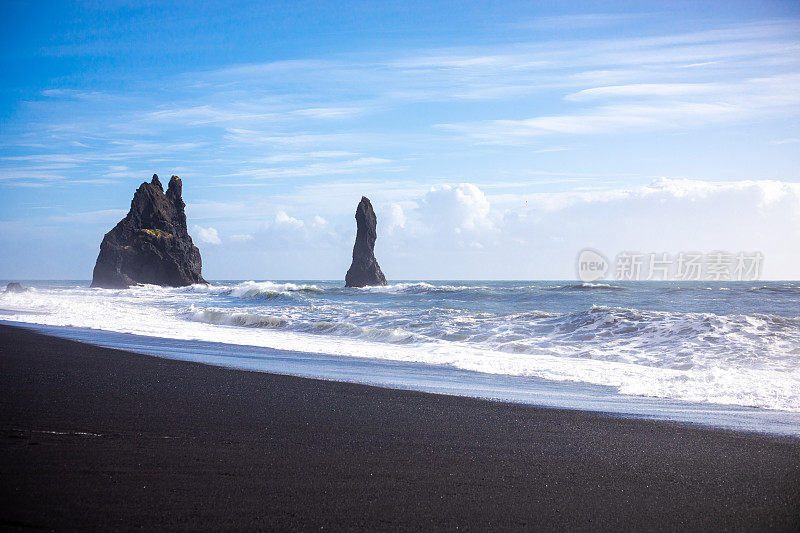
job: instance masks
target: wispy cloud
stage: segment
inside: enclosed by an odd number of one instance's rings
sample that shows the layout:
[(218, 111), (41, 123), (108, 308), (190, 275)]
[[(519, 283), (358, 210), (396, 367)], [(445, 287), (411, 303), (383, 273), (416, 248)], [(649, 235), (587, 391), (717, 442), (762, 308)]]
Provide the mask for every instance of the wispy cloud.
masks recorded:
[(677, 128), (692, 125), (703, 125), (739, 114), (741, 110), (735, 106), (728, 104), (679, 102), (659, 105), (643, 105), (639, 104), (602, 106), (583, 114), (543, 116), (520, 120), (496, 120), (472, 123), (454, 124), (442, 124), (441, 128), (463, 134), (478, 143), (516, 145), (525, 144), (532, 138), (549, 135), (582, 135), (651, 129)]
[[(677, 32), (645, 37), (609, 36), (609, 31), (550, 37), (537, 33), (537, 41), (469, 46), (363, 52), (339, 56), (235, 65), (177, 74), (166, 80), (145, 80), (118, 93), (52, 87), (28, 103), (33, 114), (24, 139), (18, 135), (13, 141), (29, 147), (15, 160), (3, 158), (0, 181), (18, 184), (73, 179), (92, 180), (127, 179), (155, 164), (168, 168), (185, 167), (197, 176), (237, 176), (252, 183), (269, 178), (358, 175), (365, 167), (384, 172), (414, 167), (408, 162), (422, 153), (453, 159), (459, 151), (469, 152), (473, 144), (523, 146), (547, 137), (610, 134), (656, 130), (686, 131), (715, 125), (799, 115), (800, 40), (794, 22), (763, 21), (692, 32)], [(618, 15), (602, 13), (553, 17), (520, 23), (558, 27), (611, 28), (649, 14)], [(84, 175), (71, 175), (69, 164), (80, 165)], [(131, 171), (109, 170), (124, 165)], [(535, 154), (549, 151), (537, 145)]]
[(0, 169), (0, 182), (13, 182), (19, 185), (33, 180), (43, 182), (49, 182), (60, 181), (66, 179), (64, 172), (65, 166), (48, 167), (47, 165), (41, 165), (39, 166), (32, 166), (12, 168)]
[(104, 210), (99, 210), (69, 213), (61, 215), (53, 215), (47, 218), (50, 222), (67, 223), (82, 223), (86, 224), (107, 223), (113, 223), (125, 216), (126, 211), (121, 209), (106, 209)]
[(284, 153), (263, 158), (263, 161), (277, 163), (303, 161), (332, 158), (351, 157), (359, 155), (357, 153), (345, 151), (316, 151), (312, 152), (306, 152)]
[[(800, 104), (800, 74), (790, 74), (779, 76), (749, 79), (736, 83), (696, 84), (639, 84), (598, 87), (567, 95), (567, 100), (587, 101), (601, 100), (600, 105), (571, 114), (540, 116), (518, 120), (494, 120), (455, 124), (443, 124), (438, 127), (461, 133), (478, 142), (493, 144), (520, 144), (533, 137), (549, 135), (580, 135), (654, 129), (674, 129), (698, 127), (790, 111), (796, 113)], [(605, 104), (604, 99), (623, 103)]]
[(525, 21), (518, 22), (508, 25), (511, 27), (516, 28), (542, 30), (577, 30), (602, 27), (615, 26), (653, 15), (644, 13), (588, 13), (586, 14), (578, 14), (554, 16), (545, 16)]
[(294, 113), (303, 117), (318, 119), (344, 119), (353, 118), (363, 114), (368, 110), (362, 107), (318, 107), (314, 108), (297, 109)]
[(374, 172), (379, 169), (384, 171), (391, 170), (384, 165), (392, 162), (387, 159), (372, 157), (365, 157), (357, 159), (327, 163), (313, 163), (300, 166), (284, 167), (273, 167), (250, 169), (236, 172), (228, 175), (239, 177), (245, 176), (255, 179), (288, 178), (314, 176), (326, 176), (346, 174), (356, 174), (367, 171)]
[(698, 95), (718, 92), (726, 86), (721, 84), (707, 83), (703, 84), (697, 83), (651, 83), (647, 84), (636, 84), (607, 86), (584, 89), (575, 93), (569, 94), (564, 98), (574, 101), (584, 101), (605, 98), (650, 97), (679, 97), (689, 95)]

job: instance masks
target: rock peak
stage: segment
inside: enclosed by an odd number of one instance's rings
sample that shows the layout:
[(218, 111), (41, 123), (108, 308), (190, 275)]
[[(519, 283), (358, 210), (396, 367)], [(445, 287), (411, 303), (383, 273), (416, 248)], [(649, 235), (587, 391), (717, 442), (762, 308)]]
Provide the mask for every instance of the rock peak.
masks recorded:
[(167, 198), (175, 203), (179, 203), (183, 204), (182, 197), (182, 183), (181, 179), (177, 176), (173, 175), (170, 180), (168, 184), (168, 188), (166, 194)]
[(374, 255), (374, 248), (377, 236), (377, 219), (370, 201), (367, 197), (363, 196), (356, 209), (355, 215), (357, 226), (357, 232), (353, 250), (353, 258), (351, 266), (346, 275), (346, 287), (358, 287), (382, 285), (387, 285), (386, 280)]
[(158, 176), (154, 174), (151, 182), (143, 182), (135, 192), (128, 215), (104, 236), (93, 274), (92, 287), (122, 288), (139, 283), (173, 286), (183, 286), (195, 283), (205, 283), (201, 273), (202, 263), (199, 251), (188, 234), (184, 203), (181, 197), (182, 185), (178, 176), (171, 177), (166, 195)]

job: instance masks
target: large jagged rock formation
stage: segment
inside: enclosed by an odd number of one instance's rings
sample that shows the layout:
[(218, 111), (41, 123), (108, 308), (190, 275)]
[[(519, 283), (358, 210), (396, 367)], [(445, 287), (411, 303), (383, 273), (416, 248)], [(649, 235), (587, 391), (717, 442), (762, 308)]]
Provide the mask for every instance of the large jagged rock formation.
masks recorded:
[(382, 285), (387, 285), (386, 279), (374, 255), (374, 248), (377, 235), (376, 231), (377, 220), (369, 198), (362, 197), (356, 211), (357, 233), (352, 255), (353, 259), (345, 279), (346, 287), (358, 287)]
[(202, 263), (200, 253), (188, 233), (184, 202), (182, 198), (182, 184), (180, 178), (172, 175), (166, 194), (157, 175), (153, 175), (151, 183), (144, 182), (135, 192), (128, 215), (104, 236), (93, 274), (92, 287), (123, 288), (139, 283), (173, 286), (184, 286), (196, 283), (206, 283), (201, 274)]

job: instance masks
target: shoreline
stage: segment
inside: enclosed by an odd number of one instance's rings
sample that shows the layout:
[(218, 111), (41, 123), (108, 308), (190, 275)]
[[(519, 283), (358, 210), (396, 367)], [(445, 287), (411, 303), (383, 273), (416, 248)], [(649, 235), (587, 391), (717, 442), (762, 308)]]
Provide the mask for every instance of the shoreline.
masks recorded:
[(188, 340), (67, 326), (56, 326), (0, 320), (0, 326), (22, 327), (43, 334), (109, 348), (169, 359), (201, 363), (229, 368), (316, 379), (456, 396), (549, 408), (594, 412), (606, 415), (646, 420), (660, 420), (712, 428), (800, 438), (800, 413), (726, 404), (699, 403), (653, 396), (624, 395), (611, 386), (565, 381), (551, 381), (534, 377), (486, 373), (427, 363), (370, 358), (199, 340)]
[(674, 529), (678, 528), (791, 529), (800, 523), (800, 439), (606, 415), (601, 413), (550, 408), (233, 369), (133, 353), (40, 334), (25, 328), (0, 325), (2, 472), (2, 525), (59, 528), (261, 528), (452, 529), (456, 527), (531, 529)]

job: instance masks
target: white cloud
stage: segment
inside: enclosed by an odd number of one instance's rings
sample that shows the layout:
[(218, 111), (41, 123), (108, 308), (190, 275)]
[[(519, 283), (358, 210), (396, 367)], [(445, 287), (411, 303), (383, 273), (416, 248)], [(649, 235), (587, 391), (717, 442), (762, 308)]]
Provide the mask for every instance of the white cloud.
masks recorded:
[[(775, 181), (744, 181), (714, 182), (698, 180), (662, 178), (644, 186), (515, 195), (503, 199), (502, 208), (493, 208), (493, 196), (488, 196), (473, 183), (439, 186), (417, 198), (419, 208), (406, 211), (404, 226), (394, 226), (392, 213), (379, 218), (378, 257), (387, 273), (403, 269), (394, 276), (417, 278), (460, 276), (494, 278), (572, 278), (575, 254), (584, 247), (593, 247), (612, 257), (623, 251), (670, 253), (697, 251), (763, 252), (765, 259), (765, 278), (796, 279), (796, 265), (800, 264), (800, 184)], [(407, 250), (426, 250), (410, 260)]]
[(242, 127), (227, 127), (223, 139), (233, 145), (273, 146), (286, 147), (290, 149), (302, 149), (312, 146), (328, 145), (335, 144), (344, 146), (351, 145), (361, 142), (363, 138), (354, 134), (344, 133), (282, 133)]
[[(763, 252), (765, 259), (765, 276), (772, 278), (796, 278), (796, 265), (800, 263), (800, 184), (771, 181), (712, 182), (696, 180), (663, 178), (643, 187), (579, 193), (560, 199), (561, 208), (540, 209), (541, 203), (531, 197), (528, 203), (534, 208), (522, 215), (518, 229), (504, 228), (508, 232), (524, 235), (523, 228), (527, 228), (529, 246), (543, 241), (536, 236), (556, 237), (561, 244), (547, 246), (568, 260), (570, 250), (593, 246), (612, 256), (624, 250), (676, 253), (683, 251), (698, 251)], [(552, 207), (552, 198), (540, 198)]]
[(318, 107), (316, 108), (307, 108), (294, 111), (295, 114), (305, 117), (317, 119), (346, 119), (355, 117), (365, 113), (366, 109), (358, 107)]
[[(752, 141), (752, 166), (734, 169), (737, 177), (756, 170), (770, 176), (796, 177), (791, 154), (800, 103), (800, 41), (795, 20), (635, 38), (583, 31), (572, 39), (540, 32), (528, 43), (513, 37), (514, 44), (478, 42), (474, 46), (413, 50), (377, 50), (347, 55), (346, 60), (307, 60), (238, 65), (211, 72), (184, 73), (164, 79), (143, 79), (121, 93), (102, 96), (53, 90), (26, 103), (20, 115), (31, 119), (4, 129), (8, 156), (0, 159), (0, 185), (69, 187), (73, 184), (135, 178), (137, 183), (159, 168), (198, 179), (186, 187), (191, 220), (200, 222), (209, 242), (236, 242), (258, 240), (258, 246), (239, 246), (237, 250), (281, 250), (320, 264), (308, 250), (327, 249), (346, 264), (354, 230), (352, 213), (362, 193), (370, 197), (379, 213), (379, 248), (396, 253), (394, 266), (430, 263), (412, 276), (448, 275), (420, 253), (413, 261), (398, 254), (428, 246), (434, 259), (445, 256), (466, 275), (489, 277), (535, 277), (570, 275), (573, 248), (592, 244), (612, 253), (616, 248), (760, 247), (777, 272), (789, 272), (798, 259), (797, 188), (788, 182), (721, 182), (667, 179), (636, 187), (623, 186), (671, 171), (721, 176), (746, 157), (736, 153)], [(726, 127), (699, 131), (663, 148), (628, 159), (630, 135), (607, 153), (599, 153), (618, 139), (606, 137), (596, 146), (579, 136), (665, 131), (681, 133), (714, 125)], [(534, 25), (605, 27), (621, 21), (603, 14), (533, 21)], [(62, 214), (76, 221), (101, 221), (104, 214)], [(563, 146), (573, 150), (567, 158), (545, 153)], [(228, 247), (208, 247), (225, 264)], [(356, 119), (374, 110), (375, 120), (344, 122), (333, 119)], [(389, 274), (394, 259), (378, 257)], [(495, 145), (526, 145), (525, 151), (500, 148)], [(472, 182), (429, 188), (446, 180)], [(682, 144), (697, 149), (671, 155)], [(451, 122), (444, 130), (431, 127), (438, 122)], [(738, 145), (719, 147), (734, 136)], [(542, 164), (563, 171), (544, 173)], [(246, 192), (236, 186), (260, 187)]]
[(278, 154), (264, 158), (262, 160), (272, 163), (280, 163), (302, 161), (321, 159), (333, 158), (352, 157), (360, 155), (352, 152), (337, 150), (339, 151), (323, 151), (286, 153)]
[[(342, 241), (344, 234), (337, 228), (333, 228), (326, 219), (316, 214), (306, 219), (297, 218), (288, 214), (282, 210), (278, 210), (272, 221), (260, 225), (252, 234), (254, 239), (264, 248), (276, 253), (284, 253), (302, 256), (311, 250), (334, 249)], [(313, 261), (310, 257), (308, 260)]]
[(84, 212), (77, 212), (50, 216), (48, 220), (54, 222), (76, 224), (74, 223), (96, 224), (103, 223), (112, 224), (124, 217), (126, 213), (126, 210), (116, 209), (108, 209), (104, 210), (99, 210)]
[[(201, 166), (209, 177), (239, 175), (248, 180), (339, 175), (406, 168), (397, 152), (413, 160), (427, 140), (512, 145), (527, 145), (544, 136), (687, 129), (751, 119), (797, 117), (800, 58), (796, 21), (740, 24), (706, 31), (675, 33), (642, 38), (577, 36), (573, 39), (538, 33), (532, 41), (430, 49), (351, 53), (346, 60), (308, 59), (228, 66), (219, 70), (178, 74), (167, 80), (147, 80), (122, 94), (104, 95), (99, 106), (63, 89), (44, 90), (42, 101), (29, 102), (40, 116), (51, 115), (50, 120), (25, 125), (33, 135), (22, 140), (42, 150), (52, 149), (54, 137), (73, 149), (82, 144), (75, 163), (124, 161), (133, 169), (128, 177), (119, 171), (106, 179), (130, 178), (142, 165), (129, 162), (132, 158), (192, 160), (194, 170)], [(407, 112), (403, 107), (424, 102), (452, 102), (456, 99), (510, 101), (511, 105), (497, 105), (496, 116), (478, 106), (445, 115), (409, 109), (409, 135), (380, 135), (371, 121), (355, 122), (345, 131), (337, 121), (312, 119), (358, 118), (368, 111)], [(521, 21), (522, 26), (533, 24), (603, 27), (629, 20), (631, 15), (596, 13)], [(31, 168), (8, 175), (8, 169), (0, 170), (0, 180), (25, 182), (67, 180), (67, 172)], [(459, 117), (444, 127), (457, 135), (444, 135), (430, 126)], [(543, 112), (537, 103), (539, 95), (558, 104)], [(164, 97), (154, 100), (148, 89), (158, 83)], [(294, 152), (263, 157), (263, 150), (274, 151)], [(390, 155), (392, 162), (372, 154)]]
[(235, 103), (231, 106), (201, 105), (193, 105), (149, 112), (141, 119), (148, 122), (165, 123), (173, 124), (178, 123), (188, 126), (213, 125), (225, 126), (233, 124), (239, 125), (264, 123), (268, 121), (274, 122), (280, 116), (275, 112), (266, 110), (261, 106), (250, 103)]
[(647, 83), (643, 84), (633, 84), (597, 87), (583, 90), (566, 96), (566, 100), (583, 101), (600, 98), (619, 97), (661, 97), (665, 96), (672, 97), (690, 95), (706, 94), (719, 91), (725, 86), (721, 84), (703, 83)]
[(369, 172), (374, 172), (379, 169), (384, 170), (391, 170), (384, 166), (391, 162), (390, 160), (376, 157), (363, 157), (357, 159), (324, 163), (319, 162), (295, 166), (271, 167), (244, 170), (229, 174), (229, 176), (247, 176), (253, 179), (292, 178), (292, 177), (323, 176)]
[(443, 185), (433, 187), (420, 201), (420, 210), (427, 221), (433, 227), (457, 233), (477, 231), (492, 228), (492, 223), (489, 219), (490, 204), (485, 195), (478, 187), (470, 183), (463, 183), (456, 185)]
[(279, 211), (275, 217), (275, 226), (286, 226), (294, 228), (301, 228), (305, 225), (303, 221), (295, 218), (288, 215), (283, 211)]
[(222, 243), (220, 238), (216, 229), (212, 227), (207, 227), (207, 228), (197, 225), (193, 225), (193, 231), (196, 235), (198, 240), (201, 242), (208, 244), (218, 245)]
[(154, 142), (152, 141), (146, 142), (134, 140), (118, 139), (110, 142), (110, 144), (124, 147), (126, 151), (124, 154), (133, 154), (137, 153), (154, 154), (169, 152), (192, 150), (205, 147), (207, 143), (195, 142)]
[[(611, 257), (622, 251), (632, 251), (676, 254), (682, 251), (763, 252), (766, 278), (795, 278), (800, 258), (800, 183), (762, 180), (713, 181), (678, 178), (660, 178), (640, 186), (586, 186), (586, 181), (552, 192), (528, 192), (515, 182), (480, 185), (475, 183), (445, 184), (424, 189), (396, 184), (328, 184), (296, 193), (298, 198), (285, 197), (263, 201), (255, 211), (263, 214), (276, 204), (287, 206), (268, 217), (227, 222), (237, 224), (235, 233), (249, 236), (230, 240), (256, 242), (246, 249), (264, 256), (264, 277), (294, 277), (291, 265), (299, 265), (320, 277), (334, 277), (347, 269), (355, 229), (353, 211), (361, 192), (370, 195), (378, 215), (378, 237), (376, 255), (384, 271), (392, 278), (571, 278), (576, 253), (586, 247), (593, 247)], [(252, 211), (255, 204), (243, 204), (230, 209)], [(304, 204), (303, 199), (319, 198), (318, 203)], [(324, 217), (313, 212), (327, 205)], [(329, 267), (319, 266), (321, 257)], [(271, 267), (284, 269), (273, 274)]]
[(531, 138), (548, 135), (582, 135), (649, 130), (680, 129), (699, 127), (794, 111), (800, 104), (800, 75), (790, 74), (765, 78), (755, 78), (736, 83), (716, 84), (637, 84), (599, 87), (585, 90), (567, 96), (569, 100), (613, 99), (622, 103), (605, 104), (570, 114), (540, 116), (518, 120), (493, 120), (439, 125), (442, 128), (464, 134), (478, 142), (492, 144), (518, 144), (527, 142)]
[(405, 227), (407, 220), (407, 218), (401, 205), (397, 203), (393, 203), (389, 206), (389, 210), (386, 214), (382, 223), (383, 226), (388, 233), (392, 233), (396, 229), (401, 229)]

